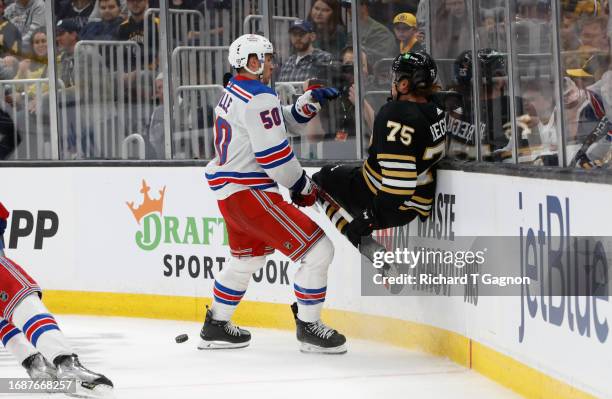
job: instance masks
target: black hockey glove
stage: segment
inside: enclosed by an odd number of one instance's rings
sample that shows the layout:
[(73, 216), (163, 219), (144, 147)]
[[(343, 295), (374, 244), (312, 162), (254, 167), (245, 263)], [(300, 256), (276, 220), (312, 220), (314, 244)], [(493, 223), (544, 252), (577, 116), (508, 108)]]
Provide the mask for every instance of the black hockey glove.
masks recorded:
[(351, 243), (358, 249), (363, 236), (371, 235), (375, 227), (375, 219), (373, 215), (371, 210), (365, 209), (359, 217), (357, 217), (346, 226), (345, 234)]

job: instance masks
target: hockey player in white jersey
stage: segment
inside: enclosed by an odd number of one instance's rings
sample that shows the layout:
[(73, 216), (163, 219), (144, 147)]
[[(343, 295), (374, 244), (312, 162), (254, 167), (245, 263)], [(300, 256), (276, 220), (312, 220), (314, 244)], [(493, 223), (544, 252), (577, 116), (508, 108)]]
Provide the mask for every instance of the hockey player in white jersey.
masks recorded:
[(321, 312), (326, 294), (328, 268), (333, 258), (333, 246), (320, 227), (297, 208), (283, 199), (278, 190), (278, 184), (289, 188), (294, 203), (300, 206), (312, 206), (318, 195), (295, 156), (287, 140), (287, 129), (299, 133), (316, 114), (323, 102), (339, 97), (337, 90), (330, 88), (310, 88), (291, 106), (282, 107), (275, 92), (268, 86), (273, 69), (273, 46), (265, 37), (250, 34), (241, 36), (230, 45), (228, 60), (238, 74), (229, 81), (215, 110), (215, 158), (206, 166), (206, 177), (210, 187), (217, 195), (219, 208), (226, 222), (232, 258), (217, 276), (214, 284), (212, 309), (207, 309), (199, 349), (244, 347), (250, 343), (250, 333), (232, 324), (230, 320), (237, 306), (244, 295), (252, 275), (265, 265), (265, 257), (276, 249), (300, 265), (294, 277), (294, 291), (298, 302), (291, 305), (302, 352), (346, 353), (345, 336), (321, 322)]

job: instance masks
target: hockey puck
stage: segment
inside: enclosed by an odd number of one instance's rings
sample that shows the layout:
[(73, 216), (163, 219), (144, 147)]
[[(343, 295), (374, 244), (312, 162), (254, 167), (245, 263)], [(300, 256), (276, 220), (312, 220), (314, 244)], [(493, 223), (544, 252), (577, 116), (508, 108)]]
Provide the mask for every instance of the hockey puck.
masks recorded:
[(186, 334), (181, 334), (175, 337), (175, 339), (176, 343), (183, 343), (187, 341), (188, 339), (188, 335)]

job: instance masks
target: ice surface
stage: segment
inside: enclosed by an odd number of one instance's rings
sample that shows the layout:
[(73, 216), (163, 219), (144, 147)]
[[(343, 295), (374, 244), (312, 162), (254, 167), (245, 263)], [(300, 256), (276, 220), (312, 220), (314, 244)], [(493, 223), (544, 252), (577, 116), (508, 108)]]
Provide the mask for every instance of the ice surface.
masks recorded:
[[(519, 396), (487, 379), (448, 360), (421, 353), (367, 341), (348, 339), (349, 351), (346, 355), (300, 354), (294, 332), (250, 328), (253, 336), (251, 346), (245, 349), (204, 351), (197, 350), (199, 323), (141, 319), (75, 316), (59, 315), (57, 320), (86, 367), (104, 374), (112, 380), (116, 386), (115, 397), (125, 399), (193, 399), (233, 398), (237, 399), (304, 398), (378, 398), (511, 399)], [(0, 377), (27, 377), (26, 373), (7, 352), (0, 348)], [(0, 398), (62, 398), (63, 394), (0, 394)], [(190, 340), (181, 344), (175, 343), (174, 337), (187, 332)]]

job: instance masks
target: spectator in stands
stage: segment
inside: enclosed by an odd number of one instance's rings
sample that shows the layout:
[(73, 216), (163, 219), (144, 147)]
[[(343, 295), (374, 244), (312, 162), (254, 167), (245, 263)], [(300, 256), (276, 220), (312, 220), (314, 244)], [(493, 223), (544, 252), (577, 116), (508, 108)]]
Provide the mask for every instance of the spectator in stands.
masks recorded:
[(583, 88), (599, 80), (605, 72), (609, 70), (610, 64), (610, 54), (596, 53), (589, 58), (580, 68), (570, 68), (566, 70), (567, 75), (581, 88)]
[[(15, 25), (21, 34), (21, 39), (24, 46), (31, 42), (31, 36), (36, 29), (46, 26), (45, 19), (45, 6), (43, 0), (15, 0), (15, 2), (11, 4), (6, 8), (5, 17)], [(22, 50), (28, 52), (32, 49), (26, 48)]]
[(605, 11), (604, 1), (600, 0), (562, 0), (561, 3), (564, 10), (572, 13), (579, 17), (582, 16), (594, 16), (603, 15)]
[[(102, 17), (100, 13), (100, 8), (99, 6), (100, 0), (95, 0), (95, 4), (94, 9), (90, 15), (89, 18), (89, 22), (101, 21)], [(127, 19), (129, 15), (129, 13), (127, 7), (127, 1), (125, 0), (119, 0), (120, 8), (120, 15), (124, 18), (122, 19)]]
[[(579, 46), (576, 52), (567, 53), (564, 58), (564, 62), (567, 68), (573, 69), (580, 68), (590, 59), (595, 55), (607, 55), (610, 50), (610, 46), (609, 39), (607, 35), (607, 27), (608, 21), (607, 17), (601, 16), (596, 17), (591, 17), (579, 19), (579, 29), (578, 38)], [(605, 69), (608, 69), (606, 64)]]
[[(127, 0), (127, 6), (131, 16), (119, 26), (117, 33), (117, 40), (127, 41), (129, 40), (138, 43), (141, 49), (141, 65), (146, 68), (153, 70), (157, 69), (157, 56), (159, 23), (157, 18), (153, 18), (153, 21), (145, 21), (144, 19), (146, 10), (149, 8), (149, 0)], [(150, 24), (149, 29), (149, 37), (145, 39), (145, 22)], [(136, 67), (136, 58), (132, 52), (131, 63), (132, 70)], [(149, 53), (148, 59), (145, 59), (145, 45), (147, 45)]]
[(60, 0), (55, 3), (56, 20), (72, 19), (78, 25), (80, 29), (88, 23), (89, 18), (95, 7), (95, 0)]
[(120, 24), (123, 23), (124, 19), (121, 15), (121, 10), (119, 0), (99, 0), (99, 12), (101, 17), (101, 21), (88, 22), (83, 28), (80, 33), (81, 40), (114, 40), (117, 36), (117, 32)]
[[(25, 59), (20, 62), (18, 72), (14, 79), (40, 79), (48, 77), (47, 37), (46, 28), (40, 28), (32, 34), (31, 43), (32, 53), (30, 57)], [(36, 111), (37, 103), (37, 96), (48, 93), (48, 84), (38, 85), (32, 84), (28, 86), (20, 88), (22, 91), (21, 96), (15, 100), (19, 103), (23, 103), (23, 96), (27, 96), (28, 100), (27, 111), (32, 114)], [(40, 86), (40, 92), (37, 91)]]
[[(358, 17), (361, 31), (359, 36), (362, 49), (366, 53), (369, 65), (374, 65), (378, 61), (385, 58), (392, 58), (396, 56), (398, 52), (398, 47), (394, 36), (384, 25), (370, 17), (369, 12), (369, 6), (366, 1), (358, 3)], [(351, 15), (351, 1), (343, 0), (342, 5), (348, 10)], [(352, 39), (348, 40), (350, 44)]]
[(564, 9), (562, 16), (560, 31), (561, 43), (561, 51), (567, 51), (576, 50), (580, 45), (578, 38), (578, 18), (574, 13), (568, 12)]
[(608, 18), (604, 16), (600, 16), (598, 17), (586, 18), (580, 23), (579, 40), (581, 44), (579, 48), (580, 51), (589, 52), (609, 52), (609, 39), (607, 36), (607, 32)]
[(6, 80), (11, 79), (15, 74), (17, 70), (18, 60), (16, 56), (21, 53), (21, 34), (15, 25), (4, 16), (5, 4), (5, 0), (0, 0), (0, 80)]
[(341, 8), (339, 0), (317, 0), (312, 4), (307, 20), (313, 24), (316, 35), (315, 47), (328, 52), (335, 58), (339, 58), (340, 52), (347, 44), (347, 31), (341, 16)]
[(322, 65), (329, 63), (332, 58), (331, 54), (327, 52), (314, 47), (313, 44), (316, 38), (313, 26), (309, 21), (301, 20), (295, 20), (290, 26), (289, 31), (291, 43), (294, 52), (281, 67), (278, 81), (285, 82), (302, 82), (317, 75), (317, 68)]
[(399, 13), (393, 19), (393, 30), (399, 46), (400, 53), (405, 53), (411, 51), (421, 51), (425, 49), (422, 43), (419, 39), (416, 17), (410, 13)]
[(370, 7), (371, 16), (378, 21), (385, 23), (392, 20), (395, 16), (401, 13), (410, 13), (415, 14), (420, 0), (377, 0), (379, 1), (369, 0), (374, 6)]
[(80, 28), (74, 20), (69, 19), (65, 20), (60, 20), (56, 26), (56, 34), (57, 46), (60, 51), (59, 58), (58, 76), (62, 81), (65, 87), (69, 87), (73, 86), (75, 82), (74, 73), (74, 53), (76, 45), (79, 39), (79, 33)]
[(149, 120), (148, 128), (148, 132), (145, 149), (146, 159), (165, 159), (165, 153), (164, 117), (163, 106), (163, 74), (160, 73), (155, 79), (154, 92), (153, 96), (157, 100), (158, 104), (154, 109)]
[[(565, 76), (563, 84), (564, 86), (563, 98), (565, 125), (566, 130), (565, 133), (567, 144), (567, 159), (568, 163), (573, 159), (579, 148), (585, 140), (587, 136), (591, 133), (605, 114), (605, 108), (601, 96), (594, 91), (586, 89), (580, 89), (571, 78)], [(554, 112), (549, 121), (542, 129), (540, 134), (542, 142), (552, 148), (557, 148), (559, 130), (556, 125)]]

